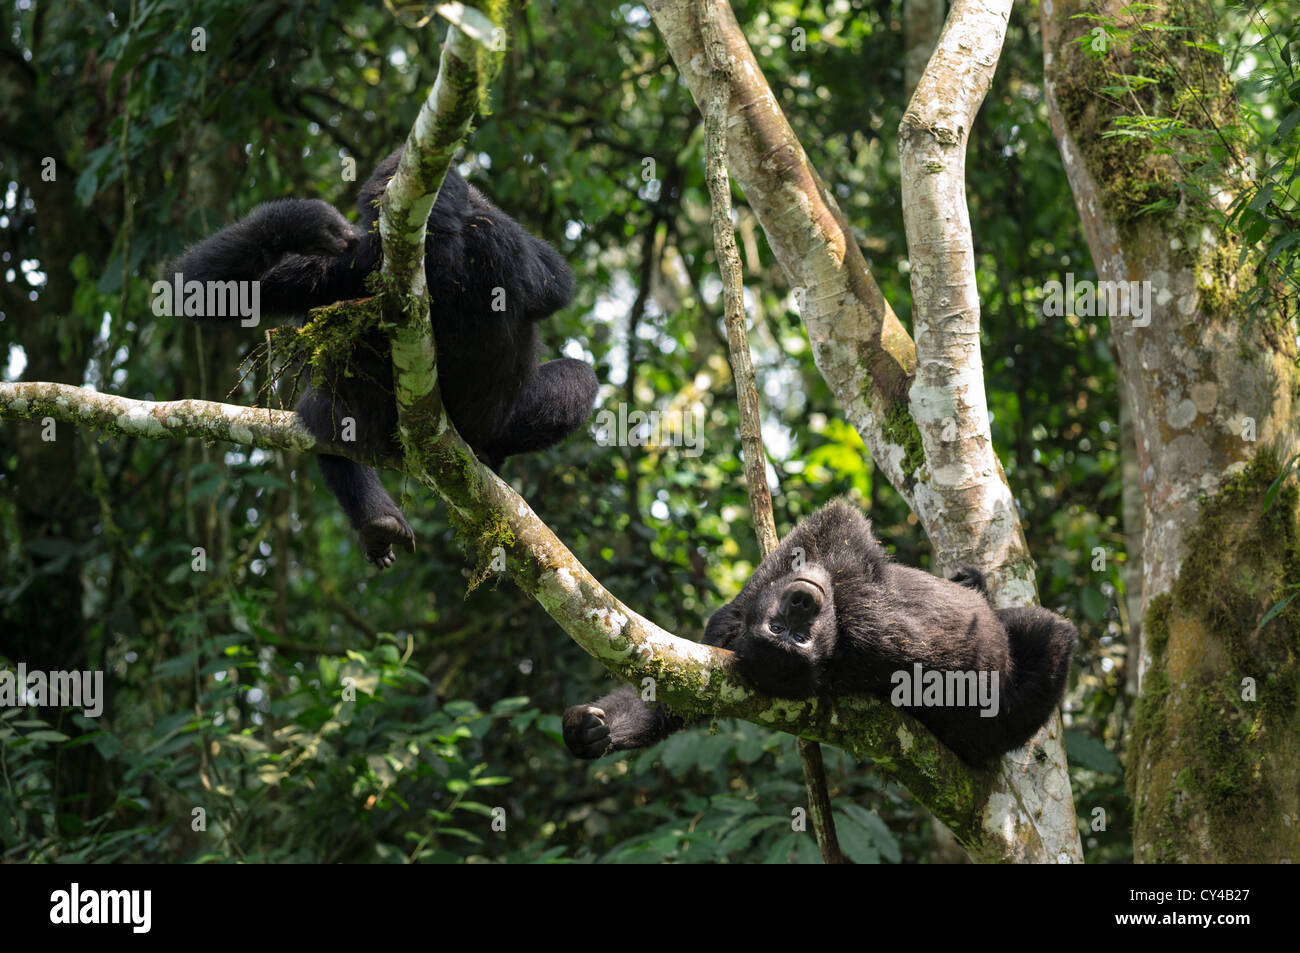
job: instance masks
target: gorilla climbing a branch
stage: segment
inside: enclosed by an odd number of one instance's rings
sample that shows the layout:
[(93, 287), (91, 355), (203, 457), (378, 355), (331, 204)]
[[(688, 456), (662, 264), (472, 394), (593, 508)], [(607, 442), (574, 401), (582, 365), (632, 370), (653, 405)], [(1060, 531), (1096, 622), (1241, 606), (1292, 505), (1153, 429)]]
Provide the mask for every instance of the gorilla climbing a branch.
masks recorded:
[[(449, 169), (426, 225), (425, 264), (441, 394), (446, 411), (461, 436), (490, 467), (497, 470), (507, 457), (550, 447), (583, 425), (591, 413), (598, 386), (592, 367), (581, 361), (561, 358), (538, 365), (537, 323), (568, 304), (574, 296), (574, 277), (562, 257), (547, 243), (534, 237), (453, 171)], [(185, 282), (259, 281), (261, 311), (267, 315), (305, 317), (308, 309), (369, 295), (365, 279), (380, 267), (381, 244), (377, 229), (378, 204), (401, 156), (401, 148), (382, 161), (360, 191), (358, 228), (325, 201), (288, 199), (267, 203), (188, 250), (166, 268), (167, 279), (180, 274)], [(327, 374), (329, 391), (307, 386), (296, 410), (319, 440), (353, 439), (365, 454), (397, 453), (395, 404), (390, 353), (385, 333), (376, 327), (359, 340), (345, 374)], [(367, 559), (384, 569), (393, 562), (393, 545), (414, 552), (415, 534), (372, 468), (342, 457), (318, 455), (322, 476), (359, 534)], [(201, 322), (231, 319), (225, 315), (187, 309), (185, 314)]]

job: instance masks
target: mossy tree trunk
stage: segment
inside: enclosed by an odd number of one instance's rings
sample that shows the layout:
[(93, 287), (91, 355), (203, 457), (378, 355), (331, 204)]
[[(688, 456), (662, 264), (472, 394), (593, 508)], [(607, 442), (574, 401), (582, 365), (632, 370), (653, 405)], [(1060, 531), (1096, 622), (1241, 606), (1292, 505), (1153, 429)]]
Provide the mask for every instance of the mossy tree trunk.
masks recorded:
[[(1163, 2), (1136, 14), (1117, 0), (1095, 6), (1060, 0), (1042, 5), (1047, 98), (1054, 130), (1101, 281), (1149, 282), (1150, 311), (1137, 319), (1111, 314), (1111, 329), (1135, 430), (1144, 521), (1142, 604), (1144, 631), (1139, 702), (1128, 752), (1129, 783), (1134, 803), (1134, 860), (1149, 862), (1258, 862), (1300, 858), (1300, 599), (1259, 625), (1300, 578), (1295, 477), (1289, 474), (1268, 506), (1268, 490), (1298, 447), (1296, 321), (1276, 314), (1249, 314), (1242, 297), (1252, 274), (1238, 265), (1240, 247), (1188, 185), (1213, 148), (1225, 147), (1229, 157), (1213, 181), (1197, 181), (1222, 209), (1248, 184), (1233, 129), (1238, 111), (1220, 55), (1207, 45), (1217, 42), (1216, 13), (1204, 2)], [(1176, 142), (1109, 136), (1121, 116), (1174, 124)], [(1120, 96), (1113, 91), (1119, 76), (1146, 78)]]

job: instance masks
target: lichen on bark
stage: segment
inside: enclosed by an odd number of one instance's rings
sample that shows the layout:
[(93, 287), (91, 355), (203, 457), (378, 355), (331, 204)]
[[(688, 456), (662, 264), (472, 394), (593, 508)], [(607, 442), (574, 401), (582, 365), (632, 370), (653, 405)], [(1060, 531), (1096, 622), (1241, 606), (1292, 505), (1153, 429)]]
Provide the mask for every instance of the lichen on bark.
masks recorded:
[[(1300, 844), (1300, 601), (1293, 602), (1261, 628), (1260, 620), (1300, 582), (1300, 537), (1296, 518), (1300, 492), (1290, 477), (1265, 511), (1264, 498), (1282, 469), (1275, 452), (1262, 447), (1249, 464), (1225, 481), (1216, 495), (1202, 501), (1201, 517), (1188, 535), (1188, 554), (1170, 592), (1150, 600), (1144, 623), (1151, 662), (1134, 722), (1129, 771), (1136, 816), (1135, 859), (1150, 862), (1238, 861), (1253, 862), (1296, 859)], [(1273, 818), (1274, 824), (1261, 828), (1260, 818)]]
[(927, 475), (924, 471), (926, 460), (921, 434), (906, 405), (898, 404), (891, 409), (881, 424), (881, 433), (885, 441), (902, 449), (902, 458), (899, 465), (909, 488), (926, 479)]

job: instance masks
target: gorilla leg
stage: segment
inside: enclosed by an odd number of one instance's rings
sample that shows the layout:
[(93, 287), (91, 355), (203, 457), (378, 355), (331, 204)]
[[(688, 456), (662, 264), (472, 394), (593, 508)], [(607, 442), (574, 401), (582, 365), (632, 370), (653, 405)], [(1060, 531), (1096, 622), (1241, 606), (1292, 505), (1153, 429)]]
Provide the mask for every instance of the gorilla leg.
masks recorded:
[[(393, 545), (415, 552), (414, 533), (399, 509), (384, 489), (374, 470), (350, 459), (321, 453), (318, 462), (325, 482), (347, 515), (353, 528), (359, 532), (367, 560), (385, 569), (394, 562)], [(309, 385), (298, 404), (297, 412), (311, 433), (321, 440), (335, 439), (341, 431), (341, 420), (352, 415), (350, 407), (360, 404), (356, 395), (345, 391), (341, 402)], [(376, 421), (362, 416), (355, 426), (359, 436), (358, 447), (375, 451), (383, 445), (379, 435), (388, 431), (387, 421)]]
[(558, 359), (540, 365), (517, 396), (505, 429), (490, 446), (484, 448), (491, 458), (498, 461), (512, 455), (544, 449), (555, 444), (582, 426), (590, 416), (598, 388), (598, 382), (592, 368), (582, 361), (571, 359)]
[(319, 465), (325, 482), (348, 516), (351, 524), (360, 534), (367, 560), (385, 569), (394, 562), (393, 543), (414, 553), (415, 539), (413, 531), (394, 502), (384, 489), (375, 470), (345, 458), (323, 454), (318, 456)]
[(1038, 606), (998, 609), (996, 613), (1007, 633), (1014, 666), (1015, 705), (1029, 712), (1025, 717), (1026, 736), (1042, 724), (1059, 702), (1067, 681), (1071, 656), (1077, 642), (1077, 631), (1072, 623), (1057, 614)]

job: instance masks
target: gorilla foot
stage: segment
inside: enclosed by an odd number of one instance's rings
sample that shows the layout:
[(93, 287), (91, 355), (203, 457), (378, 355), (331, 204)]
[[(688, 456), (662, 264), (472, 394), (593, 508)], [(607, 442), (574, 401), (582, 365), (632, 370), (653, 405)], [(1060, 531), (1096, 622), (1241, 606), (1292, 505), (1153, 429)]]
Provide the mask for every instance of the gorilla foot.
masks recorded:
[(362, 542), (367, 560), (382, 569), (388, 568), (396, 560), (392, 546), (396, 545), (412, 553), (416, 551), (414, 531), (398, 511), (376, 515), (359, 527)]
[(607, 753), (611, 748), (610, 734), (604, 710), (592, 705), (575, 705), (566, 710), (563, 720), (563, 736), (567, 747), (574, 756), (585, 759), (596, 759)]

